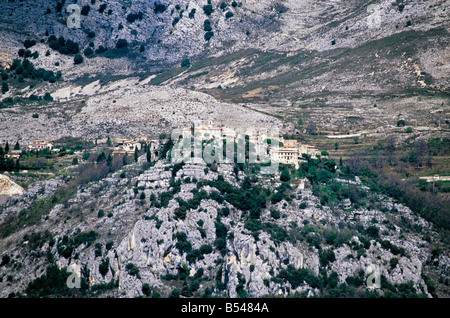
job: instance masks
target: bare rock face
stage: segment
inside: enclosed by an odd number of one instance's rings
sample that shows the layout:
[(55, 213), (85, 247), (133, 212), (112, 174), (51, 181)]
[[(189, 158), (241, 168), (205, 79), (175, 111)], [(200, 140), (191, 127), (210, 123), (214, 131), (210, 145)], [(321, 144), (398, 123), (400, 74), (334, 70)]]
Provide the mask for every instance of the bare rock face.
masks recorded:
[(11, 179), (7, 176), (2, 174), (0, 174), (0, 203), (8, 198), (12, 196), (21, 195), (22, 195), (25, 190), (20, 186), (14, 182), (10, 180)]

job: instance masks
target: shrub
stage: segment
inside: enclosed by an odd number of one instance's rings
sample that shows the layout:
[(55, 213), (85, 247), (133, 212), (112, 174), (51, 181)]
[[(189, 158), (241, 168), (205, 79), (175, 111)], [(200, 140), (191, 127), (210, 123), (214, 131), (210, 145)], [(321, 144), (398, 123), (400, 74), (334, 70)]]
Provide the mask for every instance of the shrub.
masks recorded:
[(89, 5), (86, 5), (82, 7), (81, 12), (82, 15), (87, 16), (89, 14), (90, 10), (91, 9)]
[(0, 266), (4, 266), (9, 264), (10, 260), (10, 256), (8, 254), (4, 254), (2, 257), (2, 261), (0, 265)]
[(43, 99), (46, 101), (53, 101), (53, 98), (50, 93), (46, 92), (44, 95)]
[(84, 59), (83, 58), (80, 54), (76, 54), (74, 57), (74, 64), (79, 64), (83, 63)]
[(142, 293), (147, 296), (147, 297), (151, 295), (151, 289), (148, 283), (144, 283), (142, 286)]
[(129, 275), (134, 276), (135, 276), (140, 279), (140, 276), (139, 269), (136, 265), (132, 263), (128, 263), (126, 266), (126, 269)]
[(107, 8), (107, 4), (105, 2), (103, 5), (102, 3), (99, 7), (99, 13), (100, 13), (102, 14), (105, 10)]
[(26, 49), (27, 49), (35, 45), (36, 43), (36, 41), (34, 40), (30, 40), (28, 39), (24, 41), (24, 45)]
[(213, 6), (210, 4), (206, 5), (204, 5), (203, 8), (204, 13), (208, 16), (212, 14), (214, 11)]
[(109, 258), (103, 259), (99, 266), (99, 272), (103, 277), (108, 273), (109, 269)]
[(210, 31), (206, 32), (204, 37), (206, 41), (208, 41), (214, 36), (214, 32)]
[(126, 18), (129, 23), (132, 23), (139, 19), (140, 20), (142, 20), (143, 16), (143, 13), (141, 12), (137, 13), (132, 13), (128, 14), (127, 18)]
[(184, 58), (186, 59), (183, 59), (181, 63), (181, 67), (185, 67), (187, 68), (191, 66), (190, 60), (188, 58)]
[(165, 12), (167, 8), (164, 4), (160, 4), (155, 2), (155, 6), (154, 11), (155, 14), (163, 13)]
[(379, 231), (377, 227), (375, 226), (369, 226), (366, 230), (367, 236), (368, 234), (371, 238), (375, 239), (379, 237)]
[(323, 250), (319, 251), (319, 260), (320, 264), (322, 267), (326, 267), (329, 263), (334, 261), (336, 260), (335, 255), (332, 249), (326, 249), (328, 250)]
[(90, 47), (89, 47), (85, 49), (83, 53), (85, 53), (83, 54), (87, 57), (91, 56), (94, 52), (92, 48)]
[(284, 169), (283, 169), (280, 176), (280, 180), (283, 182), (285, 182), (289, 181), (291, 177), (290, 178), (290, 174), (288, 170)]
[(101, 208), (98, 212), (98, 216), (97, 214), (98, 218), (99, 218), (103, 217), (105, 214), (103, 210)]
[(2, 93), (4, 94), (9, 91), (9, 86), (7, 82), (2, 82)]
[(230, 11), (228, 11), (225, 15), (226, 19), (228, 19), (234, 16), (234, 14)]
[(128, 43), (126, 39), (119, 39), (116, 44), (116, 48), (120, 49), (121, 48), (126, 48), (128, 45)]
[(397, 265), (399, 261), (399, 259), (395, 257), (394, 257), (390, 259), (390, 268), (391, 270), (395, 268)]

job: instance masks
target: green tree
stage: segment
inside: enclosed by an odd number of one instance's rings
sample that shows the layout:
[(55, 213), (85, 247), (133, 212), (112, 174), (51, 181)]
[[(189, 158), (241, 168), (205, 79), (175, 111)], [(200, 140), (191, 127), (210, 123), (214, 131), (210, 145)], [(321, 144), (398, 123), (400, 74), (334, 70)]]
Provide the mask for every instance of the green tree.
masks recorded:
[(74, 64), (79, 64), (83, 63), (84, 59), (83, 58), (80, 54), (76, 54), (74, 57)]
[(303, 124), (303, 120), (302, 117), (299, 117), (298, 120), (297, 124), (300, 126), (304, 125)]
[(334, 145), (336, 151), (337, 149), (338, 151), (339, 145), (338, 141), (337, 143), (336, 141)]
[(280, 176), (280, 180), (284, 182), (288, 182), (291, 179), (289, 171), (287, 169), (283, 169)]
[(4, 94), (9, 91), (9, 86), (7, 82), (2, 82), (2, 93)]
[(46, 92), (43, 98), (45, 101), (53, 101), (53, 98), (50, 93)]

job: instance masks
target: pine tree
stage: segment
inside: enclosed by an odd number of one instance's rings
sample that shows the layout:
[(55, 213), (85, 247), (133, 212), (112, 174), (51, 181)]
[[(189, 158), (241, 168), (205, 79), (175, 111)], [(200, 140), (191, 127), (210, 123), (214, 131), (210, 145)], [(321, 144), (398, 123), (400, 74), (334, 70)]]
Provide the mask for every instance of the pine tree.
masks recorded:
[(5, 153), (8, 153), (10, 149), (8, 141), (7, 140), (5, 147)]
[(17, 141), (14, 147), (14, 150), (20, 150), (20, 145), (18, 141)]

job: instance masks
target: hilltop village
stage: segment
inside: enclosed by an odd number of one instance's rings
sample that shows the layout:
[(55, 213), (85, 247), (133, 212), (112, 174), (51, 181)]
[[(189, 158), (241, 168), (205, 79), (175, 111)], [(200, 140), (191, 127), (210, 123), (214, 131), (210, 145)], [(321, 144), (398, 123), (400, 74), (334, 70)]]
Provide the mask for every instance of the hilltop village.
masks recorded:
[[(11, 170), (20, 166), (27, 158), (41, 155), (47, 157), (64, 157), (71, 158), (74, 163), (90, 160), (98, 161), (108, 157), (124, 157), (133, 158), (136, 162), (140, 156), (146, 154), (147, 161), (151, 162), (161, 158), (160, 153), (172, 137), (161, 133), (159, 140), (144, 136), (132, 139), (124, 138), (107, 138), (91, 140), (69, 140), (63, 141), (33, 140), (26, 146), (20, 145), (18, 141), (13, 147), (6, 141), (0, 152), (3, 164), (10, 166)], [(230, 141), (236, 142), (247, 139), (253, 147), (250, 151), (254, 151), (254, 156), (260, 158), (264, 150), (270, 161), (292, 166), (297, 170), (301, 163), (306, 161), (305, 155), (314, 158), (320, 157), (320, 152), (314, 147), (300, 142), (294, 139), (286, 139), (280, 136), (271, 136), (267, 132), (246, 130), (238, 132), (228, 127), (214, 125), (210, 120), (207, 124), (192, 125), (181, 130), (181, 137), (185, 139), (200, 140), (204, 145), (217, 140), (221, 146), (224, 141)], [(99, 153), (97, 158), (90, 156), (94, 153)], [(35, 163), (34, 167), (39, 169), (39, 164)], [(261, 147), (265, 142), (266, 148)]]

